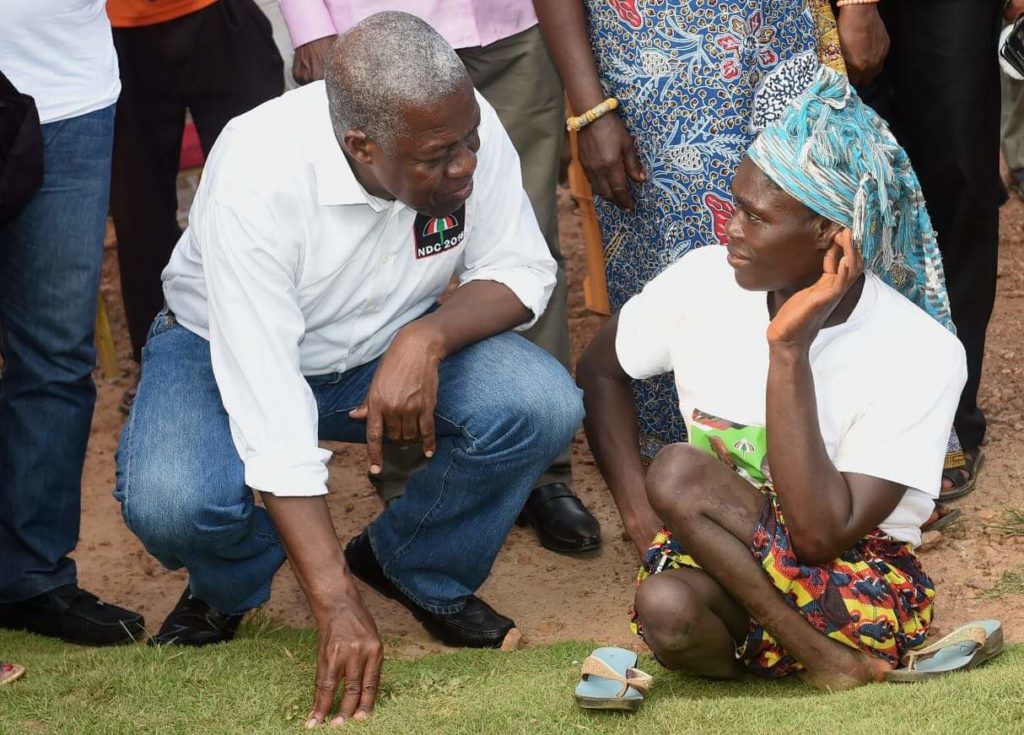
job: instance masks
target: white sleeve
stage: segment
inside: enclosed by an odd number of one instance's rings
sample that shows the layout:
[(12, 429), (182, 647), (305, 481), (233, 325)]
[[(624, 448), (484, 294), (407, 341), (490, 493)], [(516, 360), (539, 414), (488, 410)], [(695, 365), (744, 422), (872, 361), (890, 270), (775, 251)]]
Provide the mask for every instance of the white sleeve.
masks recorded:
[[(944, 457), (954, 416), (967, 375), (965, 353), (959, 341), (953, 340), (945, 359), (928, 360), (923, 370), (904, 375), (901, 381), (892, 376), (879, 387), (875, 400), (853, 423), (839, 442), (834, 461), (835, 468), (841, 472), (853, 472), (895, 482), (937, 498), (939, 493)], [(894, 365), (895, 370), (907, 369), (906, 365)]]
[(625, 372), (635, 379), (647, 378), (673, 370), (670, 350), (673, 336), (679, 327), (685, 313), (682, 301), (689, 289), (687, 274), (691, 267), (688, 258), (693, 259), (691, 254), (672, 265), (647, 284), (640, 293), (629, 299), (619, 311), (615, 346), (618, 359)]
[(247, 210), (244, 217), (225, 203), (210, 202), (199, 224), (209, 312), (209, 331), (212, 367), (229, 420), (234, 444), (245, 466), (245, 482), (252, 488), (282, 496), (326, 495), (327, 463), (331, 453), (318, 447), (318, 414), (314, 396), (300, 369), (299, 345), (305, 333), (304, 318), (296, 301), (295, 284), (300, 255), (287, 258), (268, 245), (274, 241), (275, 224), (268, 210)]
[(490, 105), (477, 94), (481, 112), (479, 165), (475, 178), (474, 206), (476, 220), (469, 233), (459, 276), (460, 284), (481, 280), (495, 281), (507, 286), (532, 313), (532, 319), (516, 328), (522, 331), (532, 326), (543, 313), (555, 285), (556, 267), (523, 186), (519, 158), (507, 134)]

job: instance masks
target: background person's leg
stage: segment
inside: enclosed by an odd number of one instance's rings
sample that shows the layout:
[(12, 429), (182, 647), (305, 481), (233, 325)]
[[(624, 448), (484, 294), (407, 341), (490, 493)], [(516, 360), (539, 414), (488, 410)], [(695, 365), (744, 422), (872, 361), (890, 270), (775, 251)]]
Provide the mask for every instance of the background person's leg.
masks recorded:
[(185, 117), (185, 106), (171, 80), (176, 79), (175, 59), (167, 56), (165, 33), (169, 24), (163, 23), (148, 27), (115, 29), (114, 35), (122, 81), (122, 90), (117, 106), (111, 191), (111, 209), (117, 236), (117, 247), (122, 295), (134, 360), (139, 363), (149, 328), (164, 302), (160, 276), (181, 234), (177, 219), (177, 177)]
[[(544, 314), (524, 336), (560, 361), (568, 371), (571, 367), (565, 268), (558, 237), (557, 192), (560, 159), (564, 138), (565, 99), (562, 86), (537, 25), (527, 30), (484, 47), (462, 49), (458, 51), (476, 88), (493, 107), (506, 130), (520, 158), (524, 188), (530, 200), (542, 232), (557, 266), (556, 285)], [(537, 481), (537, 487), (554, 482), (571, 483), (571, 447), (566, 449)]]
[(94, 329), (108, 198), (114, 111), (113, 107), (43, 126), (45, 177), (41, 188), (17, 219), (0, 227), (0, 346), (4, 358), (0, 400), (0, 603), (16, 602), (77, 581), (75, 564), (68, 556), (78, 542), (82, 470), (95, 399), (92, 371), (95, 366)]
[(181, 20), (181, 28), (182, 52), (188, 54), (190, 61), (191, 82), (185, 98), (196, 126), (204, 152), (208, 154), (224, 126), (233, 118), (284, 92), (284, 66), (273, 38), (270, 22), (252, 0), (220, 0), (213, 5)]
[(267, 512), (254, 503), (253, 493), (245, 485), (244, 468), (231, 439), (229, 423), (211, 367), (208, 342), (175, 323), (171, 317), (161, 316), (155, 323), (143, 355), (142, 379), (117, 451), (117, 496), (127, 525), (162, 564), (171, 569), (187, 567), (191, 594), (225, 615), (240, 614), (269, 599), (271, 580), (286, 556)]
[[(919, 177), (943, 258), (952, 316), (967, 353), (968, 377), (953, 425), (966, 452), (976, 449), (984, 438), (986, 423), (976, 400), (982, 372), (986, 331), (994, 303), (998, 252), (998, 211), (1004, 193), (999, 177), (999, 74), (996, 48), (1003, 4), (1002, 0), (885, 0), (880, 7), (893, 42), (881, 84), (890, 86), (890, 108), (883, 104), (877, 108), (889, 121), (898, 140), (904, 146)], [(865, 94), (865, 100), (874, 106), (874, 98)]]

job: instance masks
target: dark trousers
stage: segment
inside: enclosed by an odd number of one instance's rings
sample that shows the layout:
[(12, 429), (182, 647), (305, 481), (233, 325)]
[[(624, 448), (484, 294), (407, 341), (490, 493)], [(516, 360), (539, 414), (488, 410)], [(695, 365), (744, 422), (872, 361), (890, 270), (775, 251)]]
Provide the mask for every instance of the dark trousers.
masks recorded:
[(192, 114), (204, 153), (208, 154), (223, 127), (232, 118), (283, 92), (283, 63), (272, 38), (271, 25), (252, 0), (220, 0), (207, 8), (174, 20), (143, 27), (113, 30), (122, 78), (122, 92), (117, 106), (111, 192), (111, 208), (117, 235), (122, 292), (134, 357), (138, 362), (151, 323), (164, 304), (160, 276), (181, 233), (177, 220), (177, 176), (186, 109)]
[(861, 91), (862, 97), (888, 120), (897, 139), (904, 146), (919, 177), (942, 255), (953, 320), (967, 353), (968, 377), (953, 425), (965, 450), (977, 448), (984, 436), (987, 422), (976, 401), (982, 372), (986, 331), (995, 300), (998, 242), (998, 210), (1005, 193), (999, 177), (1000, 91), (996, 46), (1001, 24), (1002, 0), (883, 0), (880, 7), (892, 44), (883, 76)]

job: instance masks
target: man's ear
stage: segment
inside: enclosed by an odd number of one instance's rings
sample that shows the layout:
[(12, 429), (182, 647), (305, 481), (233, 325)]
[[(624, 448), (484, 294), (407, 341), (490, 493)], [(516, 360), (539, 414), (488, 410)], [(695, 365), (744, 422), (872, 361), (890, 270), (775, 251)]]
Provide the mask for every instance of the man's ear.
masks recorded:
[(376, 143), (359, 128), (346, 130), (342, 137), (342, 145), (348, 155), (360, 164), (367, 165), (373, 164), (379, 154), (380, 150)]

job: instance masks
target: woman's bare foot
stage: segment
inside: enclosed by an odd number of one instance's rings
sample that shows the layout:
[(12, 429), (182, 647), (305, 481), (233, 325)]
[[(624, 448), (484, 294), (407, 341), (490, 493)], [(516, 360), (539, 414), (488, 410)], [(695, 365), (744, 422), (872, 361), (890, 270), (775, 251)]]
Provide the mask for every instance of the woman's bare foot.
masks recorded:
[(844, 651), (838, 652), (828, 669), (806, 670), (800, 675), (802, 679), (816, 688), (828, 691), (844, 691), (870, 683), (883, 681), (886, 672), (892, 670), (892, 665), (882, 659), (854, 649), (837, 642), (834, 643)]

